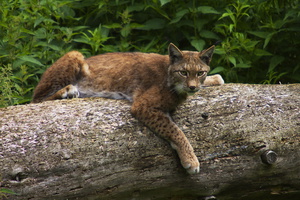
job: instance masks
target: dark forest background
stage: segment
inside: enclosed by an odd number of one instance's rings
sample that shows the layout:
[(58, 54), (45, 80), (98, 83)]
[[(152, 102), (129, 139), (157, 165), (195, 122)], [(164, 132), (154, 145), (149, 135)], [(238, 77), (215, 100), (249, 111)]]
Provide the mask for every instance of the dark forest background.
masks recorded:
[(211, 74), (220, 73), (224, 78), (226, 82), (241, 83), (283, 84), (300, 82), (300, 6), (298, 0), (191, 0), (0, 0), (1, 4), (0, 9), (0, 107), (19, 104), (27, 103), (31, 100), (32, 92), (42, 74), (51, 64), (68, 51), (77, 50), (83, 53), (86, 57), (107, 52), (122, 52), (129, 51), (152, 52), (166, 54), (168, 45), (170, 41), (183, 50), (196, 50), (200, 51), (214, 44), (218, 44), (215, 53), (211, 67)]

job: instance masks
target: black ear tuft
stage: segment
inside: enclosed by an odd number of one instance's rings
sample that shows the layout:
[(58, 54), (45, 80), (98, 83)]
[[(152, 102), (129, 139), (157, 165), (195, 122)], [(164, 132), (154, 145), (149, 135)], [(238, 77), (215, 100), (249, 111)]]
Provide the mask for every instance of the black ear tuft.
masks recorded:
[(214, 44), (212, 47), (211, 45), (211, 47), (207, 49), (202, 51), (200, 54), (200, 58), (205, 64), (209, 65), (212, 58), (213, 53), (215, 48)]
[(170, 61), (172, 64), (176, 62), (177, 62), (183, 58), (183, 55), (181, 51), (172, 43), (171, 42), (168, 49), (169, 51), (169, 55)]

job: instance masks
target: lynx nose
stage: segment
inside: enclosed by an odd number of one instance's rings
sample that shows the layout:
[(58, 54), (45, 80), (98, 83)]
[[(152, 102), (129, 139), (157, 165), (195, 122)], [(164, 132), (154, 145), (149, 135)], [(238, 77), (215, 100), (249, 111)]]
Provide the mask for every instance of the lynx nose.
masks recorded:
[(192, 91), (196, 89), (196, 87), (194, 86), (189, 86), (190, 90), (192, 90)]

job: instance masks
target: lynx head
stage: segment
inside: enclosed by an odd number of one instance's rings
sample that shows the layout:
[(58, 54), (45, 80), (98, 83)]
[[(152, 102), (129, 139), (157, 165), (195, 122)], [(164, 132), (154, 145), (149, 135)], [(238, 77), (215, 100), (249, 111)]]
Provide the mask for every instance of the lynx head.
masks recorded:
[(200, 52), (188, 51), (182, 51), (178, 49), (172, 42), (169, 46), (169, 57), (170, 61), (169, 72), (169, 78), (168, 82), (169, 86), (173, 87), (176, 92), (181, 95), (192, 95), (199, 90), (205, 79), (210, 69), (209, 64), (211, 60), (214, 50), (214, 46)]

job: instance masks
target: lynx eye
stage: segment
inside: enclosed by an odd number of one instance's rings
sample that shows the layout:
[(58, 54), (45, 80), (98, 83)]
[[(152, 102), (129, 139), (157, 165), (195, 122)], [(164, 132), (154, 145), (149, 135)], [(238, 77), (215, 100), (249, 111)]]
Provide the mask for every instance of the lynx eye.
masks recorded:
[(188, 72), (186, 71), (179, 71), (179, 74), (186, 77), (187, 75), (188, 77)]
[(197, 76), (200, 77), (205, 75), (207, 73), (205, 71), (201, 71), (197, 73)]

